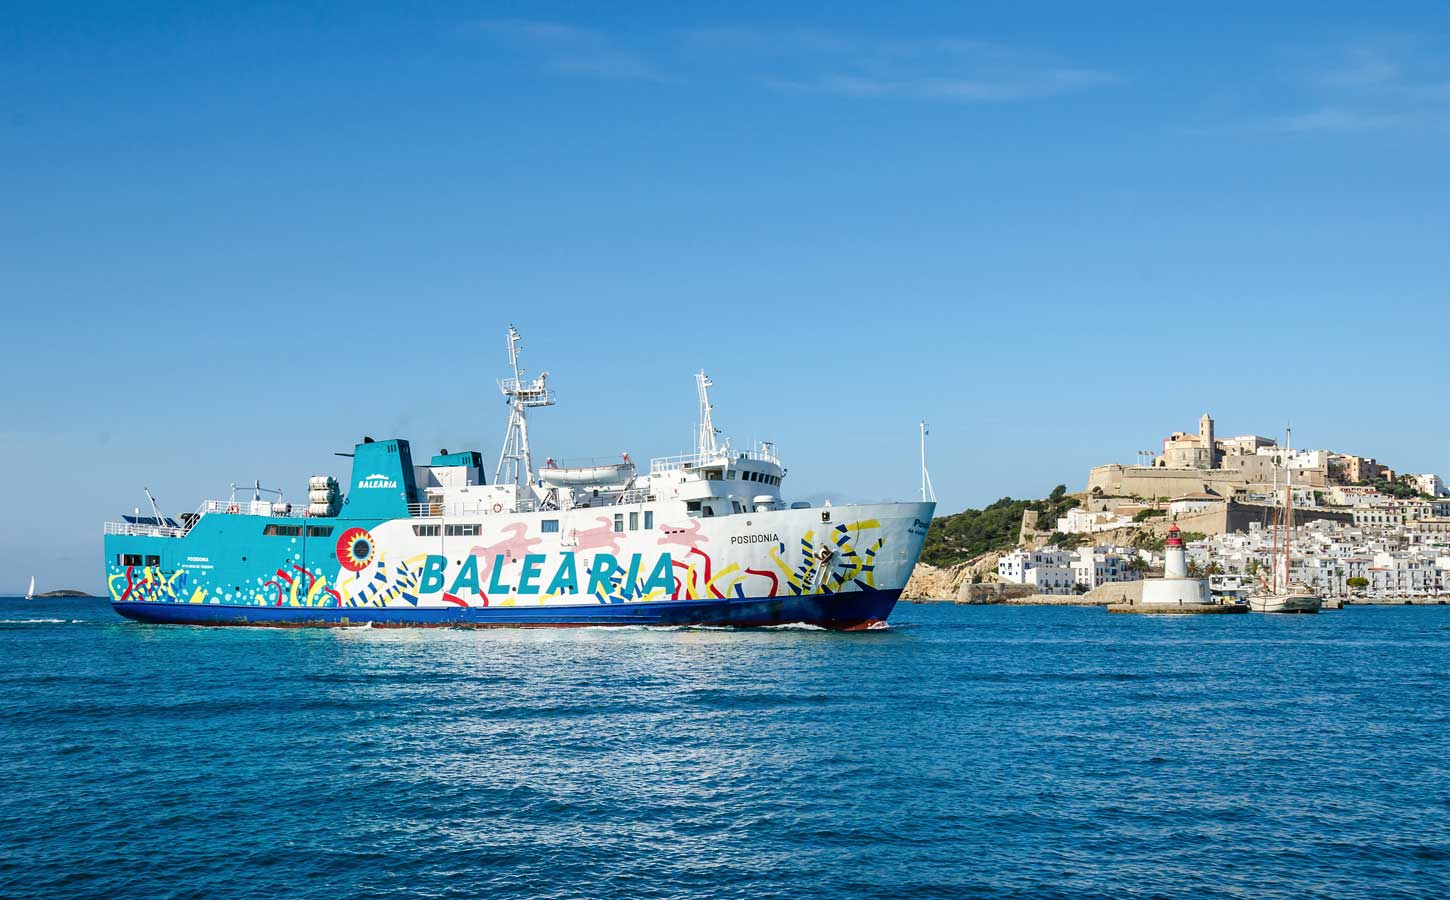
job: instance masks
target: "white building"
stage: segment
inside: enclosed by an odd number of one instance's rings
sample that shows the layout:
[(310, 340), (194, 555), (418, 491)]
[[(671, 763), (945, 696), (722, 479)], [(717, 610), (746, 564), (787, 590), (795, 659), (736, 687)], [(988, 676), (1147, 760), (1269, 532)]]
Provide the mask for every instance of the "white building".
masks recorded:
[(1437, 498), (1450, 497), (1450, 492), (1437, 474), (1428, 473), (1412, 476), (1414, 482), (1421, 493)]
[(1105, 584), (1140, 580), (1143, 574), (1133, 567), (1133, 561), (1138, 558), (1138, 553), (1128, 548), (1102, 547), (1079, 547), (1072, 565), (1076, 585), (1088, 591)]
[(1068, 594), (1074, 592), (1076, 582), (1072, 566), (1073, 557), (1071, 553), (1053, 548), (1038, 550), (1018, 549), (1000, 558), (998, 564), (998, 577), (1005, 582), (1035, 586), (1039, 594)]
[(1130, 517), (1107, 511), (1090, 512), (1082, 507), (1074, 507), (1056, 521), (1055, 530), (1063, 534), (1088, 534), (1111, 530), (1132, 524)]

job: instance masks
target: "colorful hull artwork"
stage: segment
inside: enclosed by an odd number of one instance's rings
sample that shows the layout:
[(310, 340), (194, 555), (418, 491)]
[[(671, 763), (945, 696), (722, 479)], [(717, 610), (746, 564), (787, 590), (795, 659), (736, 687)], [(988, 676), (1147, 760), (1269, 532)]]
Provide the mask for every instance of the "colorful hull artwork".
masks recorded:
[(934, 512), (934, 502), (813, 506), (784, 500), (779, 489), (787, 473), (771, 442), (742, 450), (717, 437), (705, 372), (695, 375), (700, 415), (693, 453), (653, 459), (641, 474), (627, 452), (614, 459), (532, 464), (526, 413), (555, 403), (545, 372), (526, 380), (519, 359), (520, 335), (510, 326), (507, 344), (512, 377), (498, 383), (509, 404), (509, 422), (497, 468), (488, 479), (480, 450), (440, 451), (424, 465), (404, 439), (364, 440), (353, 447), (351, 479), (342, 485), (330, 474), (309, 477), (306, 505), (282, 503), (281, 492), (256, 485), (253, 498), (206, 501), (194, 512), (172, 520), (157, 509), (105, 524), (106, 580), (115, 611), (128, 618), (153, 623), (298, 626), (765, 625), (805, 623), (849, 631), (884, 624), (912, 572)]
[[(371, 522), (316, 518), (302, 520), (220, 512), (202, 516), (184, 537), (107, 535), (107, 586), (116, 612), (137, 621), (182, 624), (444, 626), (705, 625), (761, 626), (799, 622), (849, 631), (885, 623), (915, 562), (930, 521), (932, 504), (904, 503), (773, 511), (709, 520), (687, 519), (648, 531), (615, 531), (614, 509), (486, 515), (469, 522), (422, 517)], [(135, 556), (152, 565), (122, 565)], [(650, 504), (633, 509), (638, 520)]]

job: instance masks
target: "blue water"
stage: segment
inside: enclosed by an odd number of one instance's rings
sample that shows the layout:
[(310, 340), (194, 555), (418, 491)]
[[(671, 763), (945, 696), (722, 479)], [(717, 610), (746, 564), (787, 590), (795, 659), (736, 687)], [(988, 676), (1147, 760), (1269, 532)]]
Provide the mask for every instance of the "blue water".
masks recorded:
[(100, 601), (0, 601), (0, 737), (5, 763), (0, 795), (0, 897), (641, 898), (1044, 897), (1447, 898), (1450, 888), (1450, 608), (1361, 608), (1311, 617), (1117, 617), (1092, 608), (900, 606), (888, 632), (848, 635), (792, 630), (301, 631), (143, 626), (119, 620)]

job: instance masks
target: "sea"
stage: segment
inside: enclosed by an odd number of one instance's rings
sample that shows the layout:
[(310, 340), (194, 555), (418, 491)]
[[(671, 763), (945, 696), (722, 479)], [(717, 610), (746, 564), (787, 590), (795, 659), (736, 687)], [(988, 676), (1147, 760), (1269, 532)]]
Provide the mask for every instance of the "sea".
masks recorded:
[(900, 605), (886, 630), (846, 635), (806, 629), (285, 630), (137, 625), (116, 617), (102, 600), (0, 600), (0, 759), (0, 898), (790, 898), (1450, 898), (1450, 607), (1359, 607), (1312, 616), (1111, 617), (1100, 608)]

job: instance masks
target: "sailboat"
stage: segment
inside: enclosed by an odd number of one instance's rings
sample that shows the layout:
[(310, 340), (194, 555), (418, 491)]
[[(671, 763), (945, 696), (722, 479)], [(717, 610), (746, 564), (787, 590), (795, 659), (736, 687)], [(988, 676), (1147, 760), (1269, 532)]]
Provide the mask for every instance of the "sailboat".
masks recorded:
[(30, 581), (25, 598), (25, 599), (29, 600), (34, 598), (35, 588), (35, 579), (32, 574)]
[[(1291, 540), (1293, 524), (1293, 487), (1290, 460), (1292, 453), (1292, 431), (1286, 428), (1285, 471), (1286, 477), (1283, 509), (1276, 511), (1275, 536), (1268, 579), (1248, 598), (1250, 611), (1268, 613), (1318, 613), (1323, 599), (1304, 583), (1290, 580), (1291, 570)], [(1281, 531), (1283, 536), (1282, 558), (1279, 553), (1278, 538)], [(1277, 483), (1277, 467), (1274, 477)]]

